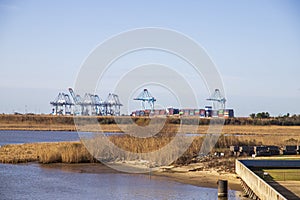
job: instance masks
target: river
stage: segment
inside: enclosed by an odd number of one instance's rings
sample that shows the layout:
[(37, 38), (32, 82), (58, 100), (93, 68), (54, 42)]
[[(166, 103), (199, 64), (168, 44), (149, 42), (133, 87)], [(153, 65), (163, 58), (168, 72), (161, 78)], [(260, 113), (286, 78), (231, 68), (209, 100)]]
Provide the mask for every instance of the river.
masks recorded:
[[(200, 187), (176, 182), (169, 178), (165, 177), (150, 176), (143, 174), (133, 174), (119, 173), (107, 171), (103, 171), (103, 173), (92, 173), (78, 172), (70, 170), (63, 170), (57, 167), (46, 167), (33, 162), (29, 164), (19, 164), (15, 165), (9, 164), (0, 164), (0, 199), (41, 199), (45, 200), (56, 199), (105, 199), (109, 200), (122, 199), (138, 200), (149, 199), (200, 199), (206, 200), (217, 199), (217, 189)], [(72, 141), (80, 139), (76, 132), (54, 131), (0, 131), (0, 145), (15, 143), (42, 142), (67, 141)], [(231, 190), (228, 199), (238, 199), (236, 192)]]

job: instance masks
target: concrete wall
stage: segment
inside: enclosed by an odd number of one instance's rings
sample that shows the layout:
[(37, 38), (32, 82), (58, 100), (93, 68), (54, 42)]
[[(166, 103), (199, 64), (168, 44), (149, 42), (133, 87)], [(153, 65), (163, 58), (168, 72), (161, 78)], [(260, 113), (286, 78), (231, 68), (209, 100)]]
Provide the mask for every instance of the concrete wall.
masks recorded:
[(254, 167), (271, 168), (300, 168), (300, 160), (264, 160), (260, 160), (254, 159), (256, 160), (240, 160), (245, 166), (250, 167)]
[(288, 200), (258, 176), (242, 163), (242, 161), (236, 160), (236, 172), (240, 177), (252, 190), (261, 200)]

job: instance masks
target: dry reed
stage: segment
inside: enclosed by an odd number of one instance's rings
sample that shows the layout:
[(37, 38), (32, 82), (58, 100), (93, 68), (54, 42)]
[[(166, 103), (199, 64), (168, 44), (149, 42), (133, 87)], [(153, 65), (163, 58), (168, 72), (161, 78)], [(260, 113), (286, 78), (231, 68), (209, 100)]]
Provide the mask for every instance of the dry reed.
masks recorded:
[[(174, 140), (175, 136), (171, 134), (167, 136), (160, 134), (155, 137), (145, 138), (139, 138), (131, 136), (112, 136), (108, 137), (111, 144), (102, 142), (106, 140), (104, 140), (97, 138), (86, 140), (79, 142), (64, 142), (44, 143), (5, 145), (0, 148), (0, 162), (5, 163), (11, 163), (30, 162), (37, 161), (43, 163), (61, 162), (66, 163), (95, 162), (94, 157), (107, 161), (141, 160), (153, 159), (151, 161), (162, 164), (172, 160), (176, 164), (189, 164), (198, 155), (204, 138), (201, 136), (194, 137), (190, 136), (193, 140), (187, 148), (183, 148), (186, 143), (185, 141), (186, 137), (179, 139), (172, 147), (167, 145)], [(275, 145), (279, 146), (290, 145), (300, 145), (300, 135), (297, 136), (293, 135), (292, 136), (288, 135), (275, 135), (271, 137), (268, 135), (250, 135), (236, 136), (232, 135), (226, 136), (222, 135), (215, 146), (215, 148), (227, 148), (231, 145)], [(123, 151), (112, 148), (112, 146), (117, 147)], [(162, 148), (165, 152), (159, 152)], [(148, 154), (152, 156), (148, 157), (144, 155)]]

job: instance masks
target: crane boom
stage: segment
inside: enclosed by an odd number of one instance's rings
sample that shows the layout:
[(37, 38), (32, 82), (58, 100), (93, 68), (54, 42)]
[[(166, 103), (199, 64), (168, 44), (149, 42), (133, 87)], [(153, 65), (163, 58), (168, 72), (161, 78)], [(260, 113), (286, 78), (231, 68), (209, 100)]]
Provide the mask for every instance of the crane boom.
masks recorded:
[(206, 100), (211, 101), (217, 102), (221, 104), (221, 108), (224, 109), (225, 109), (225, 105), (226, 101), (225, 97), (222, 95), (219, 89), (215, 89), (214, 93), (211, 95), (211, 97)]
[(154, 111), (154, 103), (156, 100), (150, 93), (147, 89), (145, 89), (135, 98), (133, 99), (136, 100), (141, 101), (142, 107), (142, 109), (146, 109), (145, 110), (150, 108), (150, 110)]

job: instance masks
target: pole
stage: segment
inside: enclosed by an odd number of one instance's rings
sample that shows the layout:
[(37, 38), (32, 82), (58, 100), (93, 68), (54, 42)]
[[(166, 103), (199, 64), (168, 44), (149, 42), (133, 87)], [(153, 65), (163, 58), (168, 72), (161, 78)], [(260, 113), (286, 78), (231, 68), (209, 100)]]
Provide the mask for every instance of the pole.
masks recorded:
[(228, 195), (228, 181), (226, 180), (218, 180), (218, 197), (227, 197)]

